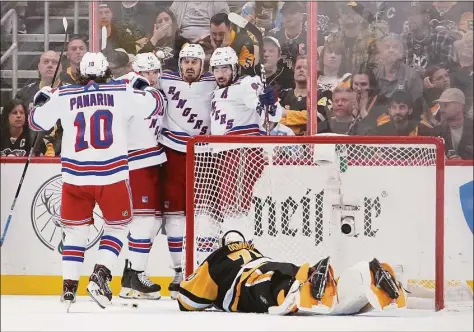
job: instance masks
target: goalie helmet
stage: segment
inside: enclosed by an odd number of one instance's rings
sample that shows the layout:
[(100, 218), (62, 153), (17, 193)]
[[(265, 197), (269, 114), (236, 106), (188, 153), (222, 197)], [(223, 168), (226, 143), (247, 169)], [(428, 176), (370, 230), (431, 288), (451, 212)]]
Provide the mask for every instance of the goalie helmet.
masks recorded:
[(234, 230), (229, 230), (221, 237), (220, 246), (223, 247), (231, 243), (238, 242), (246, 242), (246, 240), (244, 236), (240, 231)]
[(238, 73), (238, 67), (239, 61), (238, 57), (236, 53), (232, 47), (225, 47), (217, 48), (213, 53), (210, 59), (210, 66), (212, 71), (215, 66), (231, 65), (233, 73), (232, 81), (235, 81)]
[(197, 44), (189, 44), (189, 43), (184, 45), (179, 53), (179, 72), (182, 77), (181, 68), (181, 60), (184, 58), (196, 58), (201, 60), (201, 70), (200, 75), (204, 70), (204, 66), (205, 54), (204, 50), (201, 45)]
[(156, 70), (160, 70), (161, 68), (161, 64), (159, 60), (156, 55), (150, 52), (151, 53), (141, 53), (137, 54), (132, 64), (132, 70), (138, 73), (139, 72), (144, 72)]
[(100, 52), (96, 53), (91, 52), (87, 52), (83, 57), (80, 63), (80, 72), (82, 76), (94, 75), (100, 77), (104, 76), (109, 66), (109, 64), (104, 54)]

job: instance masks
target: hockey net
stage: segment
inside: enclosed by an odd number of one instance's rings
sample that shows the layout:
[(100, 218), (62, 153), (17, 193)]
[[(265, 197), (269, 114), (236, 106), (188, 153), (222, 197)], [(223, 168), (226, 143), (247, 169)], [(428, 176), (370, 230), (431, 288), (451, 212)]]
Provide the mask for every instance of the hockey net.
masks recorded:
[(375, 257), (392, 265), (412, 297), (428, 299), (428, 305), (440, 309), (444, 307), (444, 299), (450, 302), (464, 300), (472, 301), (472, 292), (463, 279), (445, 278), (444, 261), (444, 222), (443, 218), (444, 148), (442, 140), (425, 137), (359, 137), (318, 135), (310, 137), (197, 137), (188, 144), (187, 169), (187, 219), (185, 249), (186, 276), (190, 274), (197, 265), (219, 246), (219, 238), (228, 230), (237, 229), (265, 255), (277, 260), (301, 264), (308, 261), (312, 264), (329, 255), (337, 273), (361, 260), (370, 260)]

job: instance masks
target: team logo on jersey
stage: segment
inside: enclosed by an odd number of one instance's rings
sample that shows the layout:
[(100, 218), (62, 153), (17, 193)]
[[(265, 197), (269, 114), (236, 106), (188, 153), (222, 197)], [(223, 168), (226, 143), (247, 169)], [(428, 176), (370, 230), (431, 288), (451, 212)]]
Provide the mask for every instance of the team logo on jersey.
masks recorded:
[(148, 196), (142, 196), (142, 203), (148, 203), (149, 199)]
[(122, 215), (123, 217), (127, 217), (129, 214), (128, 210), (124, 210), (123, 212), (122, 210)]
[[(44, 182), (37, 191), (32, 201), (30, 215), (33, 228), (39, 240), (48, 248), (54, 251), (56, 247), (58, 252), (62, 253), (64, 234), (62, 230), (60, 213), (61, 209), (61, 202), (62, 180), (61, 175), (56, 175)], [(94, 212), (94, 225), (91, 225), (86, 249), (93, 247), (102, 235), (104, 230), (102, 228), (104, 221), (100, 210), (97, 206)]]

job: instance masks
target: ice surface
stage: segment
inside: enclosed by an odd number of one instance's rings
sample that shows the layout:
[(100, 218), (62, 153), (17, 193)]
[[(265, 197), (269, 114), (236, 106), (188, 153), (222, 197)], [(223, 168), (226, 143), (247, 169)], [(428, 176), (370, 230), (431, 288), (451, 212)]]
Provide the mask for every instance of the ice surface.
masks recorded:
[[(72, 305), (70, 313), (66, 313), (64, 304), (59, 302), (59, 296), (1, 296), (1, 331), (272, 331), (404, 331), (473, 331), (473, 314), (472, 307), (449, 309), (438, 312), (430, 310), (416, 310), (412, 309), (395, 312), (372, 313), (356, 316), (272, 316), (261, 314), (224, 313), (215, 311), (205, 312), (180, 312), (176, 302), (166, 298), (156, 301), (140, 301), (138, 309), (117, 306), (101, 309), (87, 297), (79, 297), (77, 303)], [(120, 302), (120, 298), (114, 299), (115, 303)]]

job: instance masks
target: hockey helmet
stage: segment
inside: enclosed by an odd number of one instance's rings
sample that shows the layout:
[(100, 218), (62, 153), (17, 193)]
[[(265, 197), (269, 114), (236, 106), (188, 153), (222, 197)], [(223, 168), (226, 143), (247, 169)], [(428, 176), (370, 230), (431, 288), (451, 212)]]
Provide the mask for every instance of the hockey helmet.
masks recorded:
[(221, 47), (216, 49), (213, 53), (210, 59), (210, 65), (212, 71), (215, 66), (231, 65), (233, 73), (232, 81), (234, 81), (237, 76), (239, 60), (236, 53), (232, 47), (226, 46), (228, 47)]
[(179, 67), (178, 65), (180, 75), (182, 76), (181, 64), (181, 60), (184, 58), (196, 58), (201, 60), (201, 69), (200, 74), (202, 74), (204, 70), (204, 66), (205, 54), (204, 50), (201, 45), (197, 44), (192, 44), (186, 43), (183, 47), (179, 53)]
[(198, 44), (191, 44), (187, 43), (189, 44), (185, 44), (179, 53), (179, 60), (181, 61), (182, 58), (188, 57), (193, 58), (197, 58), (204, 62), (205, 58), (205, 54), (204, 50), (202, 46)]
[(104, 54), (100, 52), (96, 53), (90, 52), (84, 53), (84, 55), (80, 63), (80, 71), (81, 75), (85, 76), (90, 75), (94, 75), (100, 77), (104, 76), (109, 66), (109, 64)]
[(161, 64), (157, 56), (153, 53), (149, 52), (150, 53), (140, 53), (136, 55), (134, 60), (132, 63), (132, 67), (133, 71), (138, 72), (144, 72), (156, 70), (160, 70), (161, 68)]
[(223, 247), (231, 243), (238, 242), (246, 242), (246, 240), (243, 234), (239, 231), (234, 229), (235, 230), (231, 230), (227, 231), (224, 235), (222, 235), (220, 243), (221, 247)]

